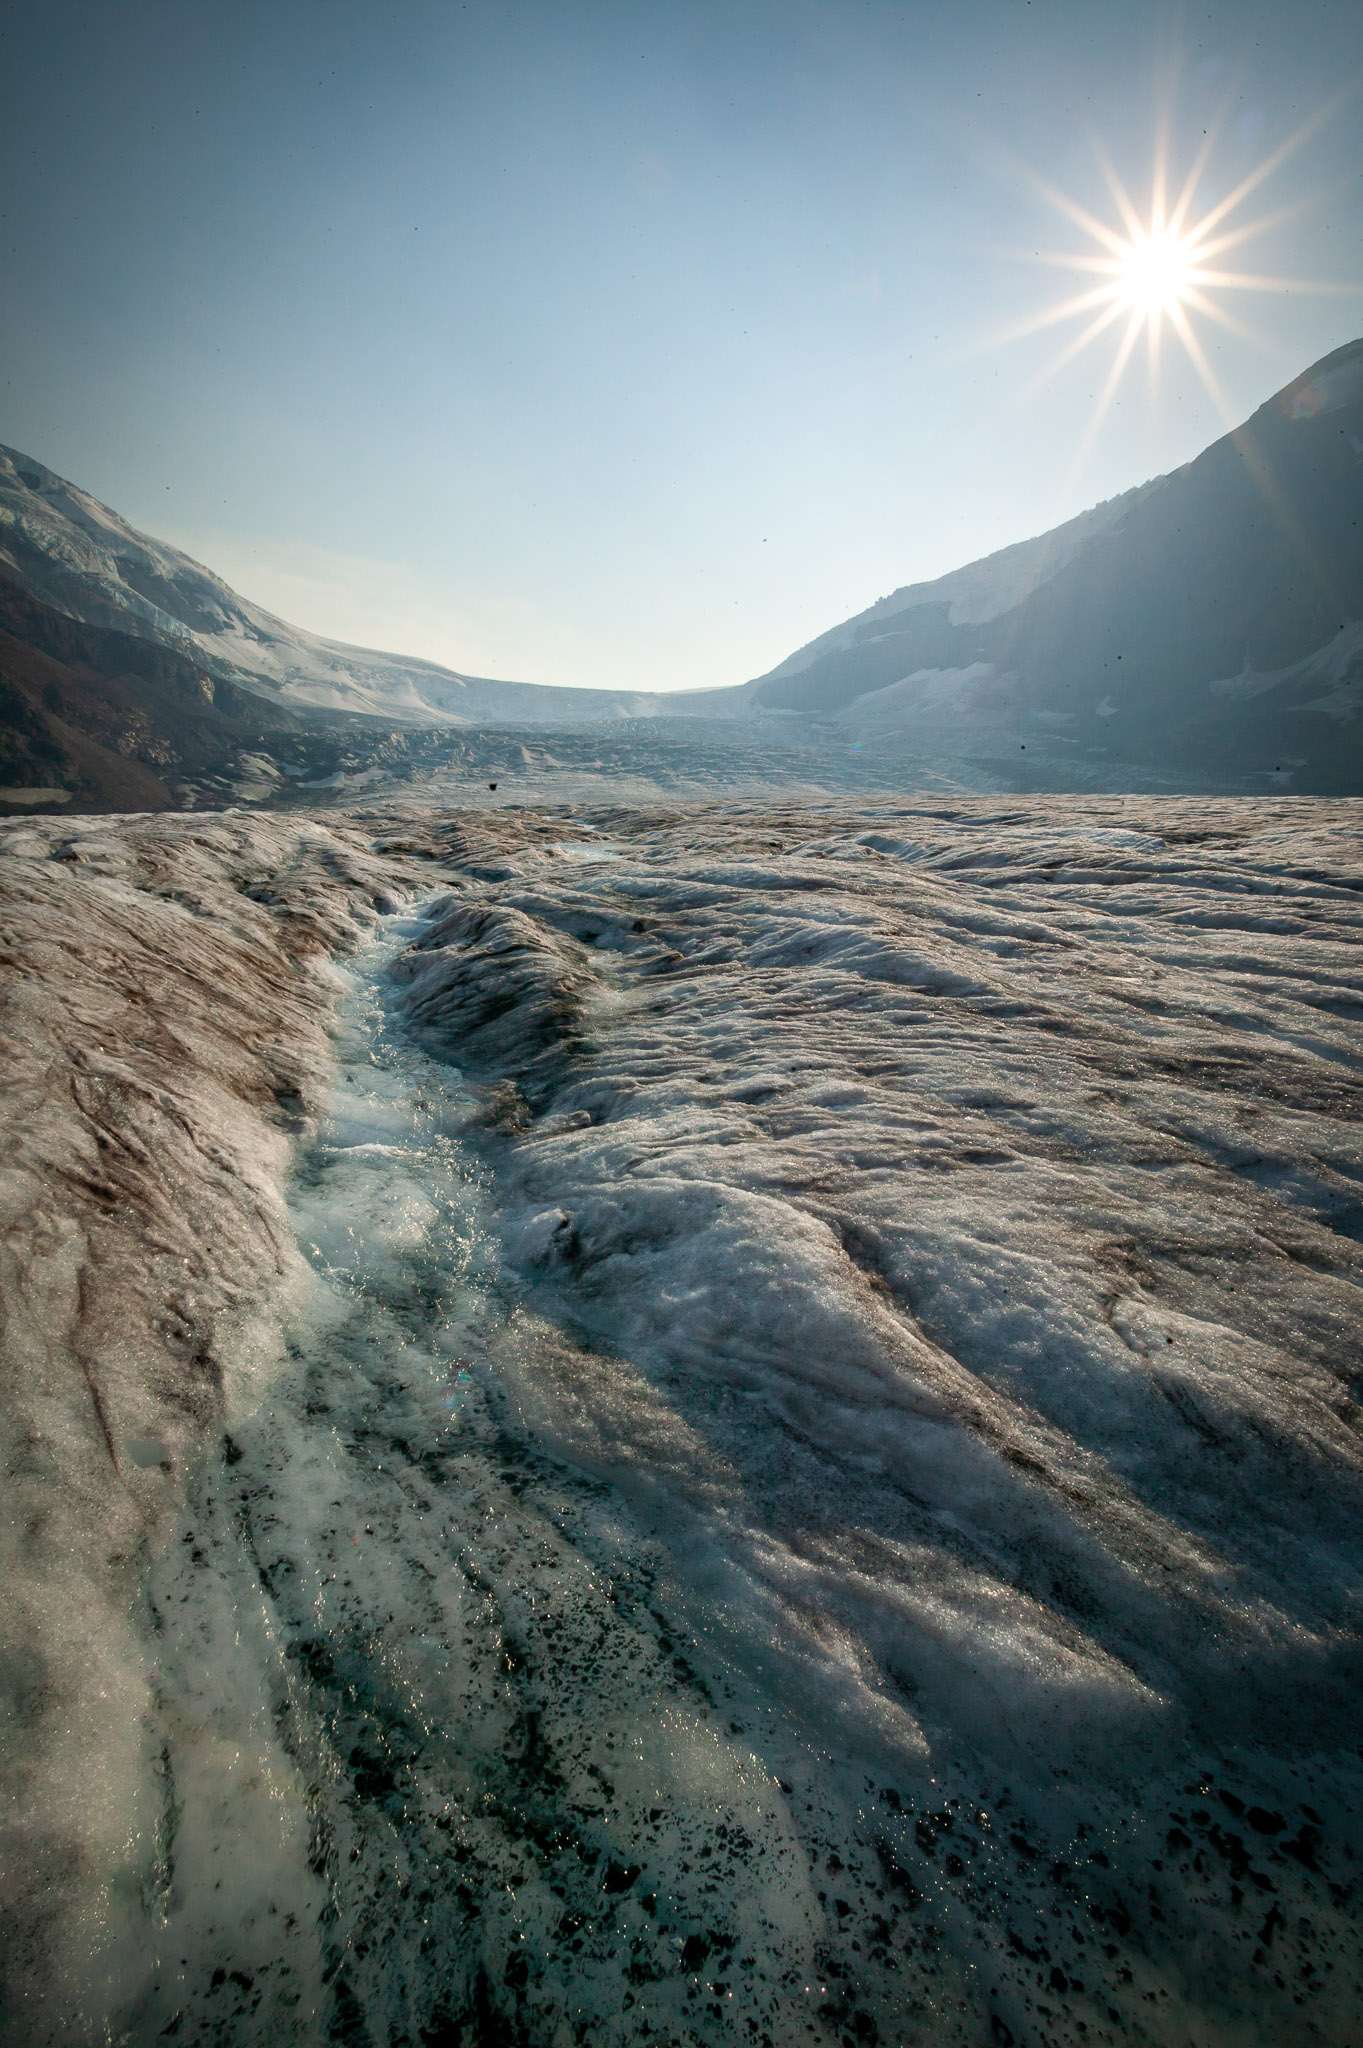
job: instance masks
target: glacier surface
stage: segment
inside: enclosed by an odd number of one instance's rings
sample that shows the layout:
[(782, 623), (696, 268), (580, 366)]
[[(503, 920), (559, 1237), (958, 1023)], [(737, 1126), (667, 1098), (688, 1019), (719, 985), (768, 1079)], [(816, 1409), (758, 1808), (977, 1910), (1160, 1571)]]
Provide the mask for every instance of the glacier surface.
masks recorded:
[[(8, 1762), (18, 1784), (21, 1947), (11, 1993), (35, 2040), (898, 2043), (1346, 2042), (1357, 2006), (1360, 1280), (1360, 806), (1319, 800), (964, 798), (891, 803), (665, 802), (225, 818), (22, 822), (0, 829), (7, 920), (30, 973), (6, 1023), (29, 1056), (12, 1110), (11, 1300), (20, 1334), (47, 1331), (46, 1381), (12, 1378), (6, 1444), (25, 1492), (7, 1570), (31, 1594), (22, 1657), (47, 1683), (13, 1687)], [(197, 1027), (155, 1044), (136, 995), (179, 958)], [(194, 1298), (157, 1249), (170, 1173), (200, 1261)], [(144, 1347), (119, 1375), (87, 1307), (126, 1270), (119, 1329)], [(173, 1156), (150, 1095), (173, 1088), (206, 1163)], [(32, 1279), (60, 1242), (74, 1307), (55, 1327)], [(123, 1002), (81, 1016), (80, 951)], [(85, 1145), (106, 1161), (103, 1200), (62, 1161)], [(105, 1053), (98, 1099), (71, 1083), (96, 1033)], [(202, 1323), (218, 1374), (175, 1365)], [(58, 1809), (97, 1787), (100, 1827)], [(80, 1523), (121, 1515), (98, 1558)], [(240, 1044), (223, 1077), (208, 1027)], [(322, 1034), (339, 993), (330, 1082)], [(157, 1324), (178, 1284), (182, 1329)]]

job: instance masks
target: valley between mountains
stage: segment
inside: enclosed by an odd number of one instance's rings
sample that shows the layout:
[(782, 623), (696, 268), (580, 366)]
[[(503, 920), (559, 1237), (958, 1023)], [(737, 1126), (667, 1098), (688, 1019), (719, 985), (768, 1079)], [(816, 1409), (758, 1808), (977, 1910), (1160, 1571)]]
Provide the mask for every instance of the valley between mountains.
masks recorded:
[(0, 810), (191, 808), (297, 800), (297, 791), (439, 781), (504, 756), (508, 734), (535, 754), (626, 754), (629, 768), (674, 767), (688, 726), (698, 753), (723, 755), (726, 775), (844, 789), (874, 773), (882, 789), (1359, 795), (1363, 779), (1363, 341), (1352, 341), (1311, 365), (1191, 462), (945, 576), (901, 586), (741, 685), (700, 673), (689, 690), (565, 688), (471, 677), (434, 663), (336, 643), (271, 615), (179, 550), (133, 528), (119, 513), (31, 457), (0, 446)]
[(1357, 2009), (1363, 1298), (1362, 809), (1354, 799), (960, 795), (450, 805), (399, 799), (314, 812), (13, 819), (0, 826), (3, 1010), (7, 1904), (6, 2013), (23, 2043), (980, 2044), (1345, 2042)]

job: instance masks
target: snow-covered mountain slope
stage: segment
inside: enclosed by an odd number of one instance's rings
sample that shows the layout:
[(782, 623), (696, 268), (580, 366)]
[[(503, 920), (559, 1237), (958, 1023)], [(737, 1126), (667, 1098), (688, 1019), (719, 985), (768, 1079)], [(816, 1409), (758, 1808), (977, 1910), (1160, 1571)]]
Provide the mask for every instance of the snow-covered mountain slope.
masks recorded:
[(301, 708), (372, 714), (384, 719), (427, 724), (484, 722), (555, 723), (633, 715), (642, 701), (629, 693), (555, 688), (471, 677), (424, 660), (349, 646), (297, 628), (238, 595), (219, 577), (172, 546), (138, 532), (107, 506), (26, 455), (0, 447), (0, 568), (45, 604), (87, 623), (130, 632), (166, 646), (219, 677)]
[(938, 579), (904, 586), (791, 655), (759, 682), (771, 681), (800, 673), (821, 658), (875, 640), (878, 624), (890, 632), (904, 613), (926, 605), (947, 605), (949, 623), (956, 626), (985, 623), (1011, 610), (1063, 567), (1095, 537), (1114, 525), (1157, 484), (1158, 480), (1104, 502), (1040, 536), (1007, 547)]
[(1021, 766), (1020, 755), (1042, 756), (1051, 776), (1119, 781), (1124, 769), (1159, 767), (1188, 787), (1222, 776), (1325, 790), (1363, 788), (1363, 391), (1363, 341), (1316, 364), (1185, 468), (1129, 493), (1044, 536), (942, 579), (898, 592), (811, 643), (730, 698), (730, 711), (805, 715), (865, 736)]

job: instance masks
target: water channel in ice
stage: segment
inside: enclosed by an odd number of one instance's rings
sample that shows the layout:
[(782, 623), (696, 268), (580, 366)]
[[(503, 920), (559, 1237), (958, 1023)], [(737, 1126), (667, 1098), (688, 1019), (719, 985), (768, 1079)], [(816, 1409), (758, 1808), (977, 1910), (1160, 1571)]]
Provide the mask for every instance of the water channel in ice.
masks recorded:
[(461, 1133), (474, 1106), (457, 1076), (404, 1039), (386, 969), (416, 921), (397, 917), (349, 972), (338, 1024), (338, 1071), (329, 1119), (296, 1171), (290, 1206), (313, 1276), (281, 1369), (255, 1411), (235, 1417), (146, 1593), (158, 1653), (152, 1740), (162, 1808), (143, 1881), (144, 1982), (117, 2037), (129, 2042), (598, 2043), (836, 2040), (842, 2022), (870, 2041), (882, 2028), (847, 1996), (821, 1946), (834, 1884), (810, 1857), (815, 1835), (834, 1874), (850, 1818), (812, 1768), (797, 1828), (790, 1788), (771, 1769), (774, 1702), (735, 1702), (736, 1683), (702, 1653), (704, 1592), (682, 1590), (668, 1553), (610, 1486), (541, 1449), (510, 1394), (516, 1351), (540, 1341), (532, 1308), (502, 1273), (485, 1176)]

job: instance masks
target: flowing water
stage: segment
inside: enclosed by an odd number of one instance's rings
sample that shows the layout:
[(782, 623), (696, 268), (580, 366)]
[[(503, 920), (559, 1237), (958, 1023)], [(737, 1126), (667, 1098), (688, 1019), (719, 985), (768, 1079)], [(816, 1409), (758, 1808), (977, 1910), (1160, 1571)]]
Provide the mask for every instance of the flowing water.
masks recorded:
[(384, 966), (412, 926), (396, 919), (354, 973), (341, 1012), (338, 1080), (330, 1119), (296, 1175), (291, 1204), (316, 1285), (292, 1332), (287, 1368), (257, 1411), (235, 1423), (147, 1592), (158, 1657), (153, 1743), (163, 1805), (142, 1892), (152, 1946), (124, 2040), (404, 2043), (826, 2040), (830, 2011), (872, 2039), (877, 2023), (830, 1984), (809, 1830), (841, 1842), (848, 1824), (827, 1789), (805, 1788), (803, 1826), (735, 1707), (719, 1657), (703, 1654), (704, 1598), (680, 1593), (664, 1551), (611, 1488), (539, 1449), (510, 1393), (517, 1353), (544, 1336), (501, 1272), (481, 1173), (459, 1132), (471, 1109), (455, 1073), (406, 1044), (386, 1005)]

